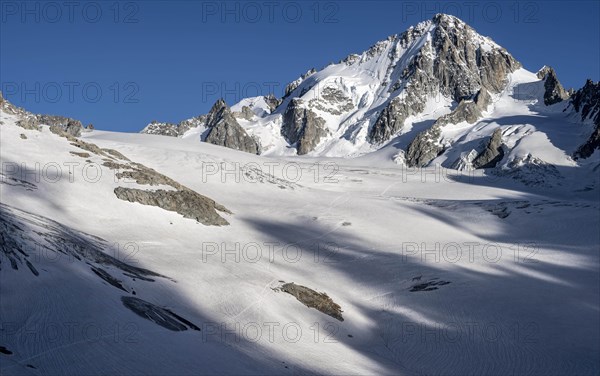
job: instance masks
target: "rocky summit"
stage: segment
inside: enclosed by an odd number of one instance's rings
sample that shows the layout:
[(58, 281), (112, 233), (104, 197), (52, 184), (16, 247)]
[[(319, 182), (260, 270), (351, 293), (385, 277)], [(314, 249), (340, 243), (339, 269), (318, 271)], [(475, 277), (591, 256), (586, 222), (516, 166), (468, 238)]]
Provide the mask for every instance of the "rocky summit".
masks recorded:
[[(400, 59), (405, 55), (398, 56), (398, 61), (390, 60), (390, 76), (395, 78), (390, 90), (401, 91), (400, 95), (392, 99), (378, 118), (369, 132), (369, 141), (374, 144), (385, 142), (403, 128), (408, 117), (423, 111), (428, 96), (441, 94), (457, 103), (473, 97), (482, 90), (497, 93), (504, 89), (508, 81), (508, 74), (514, 71), (521, 66), (511, 55), (490, 40), (480, 36), (470, 27), (454, 17), (440, 14), (431, 20), (392, 39), (396, 51), (403, 46), (419, 45), (419, 50), (403, 64)], [(392, 74), (397, 70), (397, 76)]]

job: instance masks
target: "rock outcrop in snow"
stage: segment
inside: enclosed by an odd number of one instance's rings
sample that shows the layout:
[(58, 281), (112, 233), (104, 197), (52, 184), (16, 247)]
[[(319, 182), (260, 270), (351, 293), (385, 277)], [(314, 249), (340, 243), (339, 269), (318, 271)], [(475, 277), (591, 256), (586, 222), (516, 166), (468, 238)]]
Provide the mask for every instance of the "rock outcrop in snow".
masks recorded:
[(405, 122), (408, 117), (424, 110), (424, 102), (421, 97), (416, 96), (411, 91), (403, 98), (393, 98), (383, 110), (377, 119), (368, 136), (369, 141), (374, 144), (379, 144), (388, 140), (403, 128)]
[(289, 103), (283, 117), (283, 123), (281, 129), (282, 136), (291, 144), (296, 146), (298, 155), (303, 155), (313, 150), (320, 141), (322, 137), (326, 136), (328, 133), (325, 127), (325, 120), (318, 116), (311, 110), (302, 106), (303, 100), (295, 97)]
[(62, 116), (41, 114), (34, 114), (22, 108), (16, 106), (4, 99), (0, 91), (0, 109), (5, 113), (19, 116), (21, 118), (16, 124), (25, 129), (39, 130), (42, 125), (49, 126), (51, 131), (55, 133), (60, 132), (64, 132), (75, 137), (79, 137), (84, 128), (81, 121), (71, 118)]
[(180, 137), (184, 135), (188, 130), (199, 127), (204, 126), (206, 122), (206, 115), (199, 115), (199, 116), (184, 120), (177, 124), (173, 123), (153, 121), (146, 126), (141, 132), (142, 133), (159, 135), (176, 137)]
[(425, 166), (444, 151), (445, 147), (440, 140), (442, 127), (449, 124), (455, 124), (465, 122), (472, 124), (482, 116), (482, 112), (486, 109), (491, 99), (490, 95), (485, 88), (482, 88), (478, 94), (472, 99), (461, 100), (458, 106), (450, 113), (439, 118), (431, 128), (417, 135), (415, 139), (409, 144), (406, 156), (407, 165), (411, 167), (415, 166), (420, 167)]
[(229, 108), (223, 99), (219, 99), (212, 107), (206, 118), (206, 126), (209, 130), (205, 140), (206, 142), (254, 154), (259, 154), (260, 146), (256, 140), (248, 135), (246, 131), (240, 126)]
[[(137, 184), (155, 186), (163, 185), (169, 187), (169, 190), (163, 189), (150, 190), (119, 186), (114, 189), (115, 196), (122, 200), (139, 203), (145, 205), (156, 206), (166, 210), (176, 212), (187, 218), (193, 219), (205, 225), (221, 226), (230, 224), (217, 212), (232, 213), (227, 209), (213, 200), (142, 164), (133, 162), (115, 150), (109, 149), (102, 149), (99, 154), (105, 156), (103, 166), (115, 171), (115, 178), (119, 181), (133, 181)], [(74, 146), (97, 153), (95, 145), (80, 141)]]
[[(193, 129), (201, 129), (202, 131), (200, 136), (201, 140), (213, 144), (247, 152), (254, 154), (259, 154), (261, 149), (258, 141), (249, 135), (239, 124), (237, 119), (251, 120), (257, 116), (249, 106), (242, 106), (241, 111), (233, 112), (227, 105), (223, 99), (219, 99), (213, 106), (208, 114), (184, 120), (179, 123), (160, 122), (154, 121), (147, 125), (140, 133), (152, 134), (175, 137), (182, 137), (189, 131)], [(270, 97), (265, 97), (265, 102), (270, 106), (277, 106), (277, 101)]]
[(342, 313), (341, 307), (336, 303), (325, 293), (320, 293), (305, 286), (294, 284), (296, 283), (285, 283), (278, 289), (293, 296), (300, 302), (309, 308), (313, 308), (340, 321), (344, 321)]
[(595, 83), (591, 80), (587, 80), (585, 86), (577, 91), (573, 96), (570, 103), (573, 107), (575, 111), (579, 113), (582, 121), (591, 120), (594, 125), (594, 129), (588, 140), (582, 145), (578, 149), (574, 154), (575, 158), (586, 158), (592, 155), (596, 149), (600, 149), (600, 82)]
[(46, 124), (50, 125), (50, 130), (56, 133), (60, 131), (64, 132), (70, 135), (75, 137), (79, 137), (83, 129), (84, 129), (81, 122), (77, 120), (62, 117), (58, 116), (50, 116), (44, 115), (37, 119), (38, 124)]
[(564, 88), (559, 81), (555, 72), (553, 68), (545, 66), (536, 73), (536, 76), (544, 81), (544, 86), (545, 90), (544, 95), (544, 101), (545, 105), (552, 105), (560, 102), (569, 98), (569, 94)]
[(187, 218), (193, 219), (205, 225), (215, 225), (220, 226), (229, 224), (226, 220), (219, 215), (216, 210), (228, 212), (225, 208), (217, 204), (212, 200), (193, 191), (188, 189), (182, 190), (147, 190), (124, 187), (117, 187), (114, 191), (116, 197), (122, 200), (139, 203), (145, 205), (156, 206), (166, 210), (176, 212)]
[(159, 122), (154, 120), (146, 126), (141, 132), (142, 133), (159, 135), (176, 137), (179, 135), (178, 128), (178, 124), (166, 122)]
[(504, 153), (502, 147), (502, 132), (501, 128), (497, 128), (493, 133), (487, 145), (485, 150), (474, 159), (472, 164), (474, 169), (485, 168), (492, 168), (496, 166), (499, 161), (503, 159)]

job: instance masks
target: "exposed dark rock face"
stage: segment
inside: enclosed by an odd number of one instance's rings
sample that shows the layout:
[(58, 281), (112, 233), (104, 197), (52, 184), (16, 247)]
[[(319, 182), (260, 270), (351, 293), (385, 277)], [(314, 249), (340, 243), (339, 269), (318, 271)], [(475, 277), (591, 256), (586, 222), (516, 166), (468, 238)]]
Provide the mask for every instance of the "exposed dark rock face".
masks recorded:
[(588, 79), (583, 87), (573, 94), (570, 105), (572, 105), (576, 112), (580, 113), (582, 121), (589, 119), (593, 121), (595, 128), (587, 141), (582, 145), (578, 149), (574, 154), (574, 159), (586, 158), (592, 155), (596, 149), (600, 149), (600, 82), (595, 83), (591, 80)]
[(418, 134), (415, 138), (409, 145), (405, 157), (407, 166), (414, 167), (424, 167), (444, 151), (444, 147), (438, 142), (441, 135), (441, 131), (440, 126), (435, 124), (431, 128)]
[[(426, 43), (418, 54), (409, 66), (405, 68), (399, 81), (394, 84), (393, 89), (397, 90), (404, 87), (404, 90), (399, 97), (392, 99), (381, 113), (373, 126), (369, 131), (368, 140), (373, 144), (379, 144), (388, 140), (396, 133), (401, 130), (407, 117), (418, 113), (424, 110), (425, 106), (426, 97), (428, 93), (432, 93), (435, 85), (433, 81), (433, 61), (429, 58), (432, 49), (431, 44)], [(422, 35), (423, 31), (410, 30), (400, 36), (402, 46), (407, 45), (416, 38)], [(374, 45), (370, 51), (377, 51), (379, 45)]]
[(186, 218), (191, 218), (205, 225), (228, 225), (229, 223), (217, 213), (217, 210), (227, 212), (227, 209), (219, 205), (212, 200), (191, 190), (160, 190), (151, 191), (133, 188), (117, 187), (114, 191), (117, 198), (131, 202), (137, 202), (145, 205), (156, 206), (169, 211), (173, 211), (182, 215)]
[(208, 127), (214, 127), (220, 121), (229, 114), (231, 114), (229, 108), (223, 99), (219, 99), (212, 107), (207, 116), (205, 122)]
[[(112, 158), (113, 156), (111, 153), (117, 152), (110, 149), (102, 149), (96, 145), (91, 143), (86, 142), (63, 133), (63, 137), (64, 135), (70, 142), (71, 140), (71, 145), (87, 151), (102, 157)], [(124, 157), (123, 158), (125, 160), (129, 160)]]
[(371, 142), (376, 144), (384, 142), (390, 139), (395, 134), (401, 130), (407, 117), (418, 113), (424, 109), (424, 102), (412, 95), (402, 98), (395, 98), (391, 100), (378, 117), (369, 134), (369, 138)]
[(571, 104), (577, 112), (581, 114), (581, 120), (592, 119), (595, 123), (600, 121), (600, 82), (594, 83), (592, 80), (588, 79), (584, 87), (578, 90), (572, 97)]
[(436, 26), (433, 37), (432, 45), (436, 55), (433, 61), (433, 70), (434, 82), (438, 84), (442, 93), (456, 101), (466, 97), (471, 97), (483, 87), (494, 93), (499, 92), (505, 87), (508, 74), (520, 67), (519, 63), (503, 49), (493, 47), (486, 51), (476, 40), (476, 32), (470, 27), (457, 18), (448, 15), (438, 14), (432, 20)]
[(555, 72), (553, 68), (545, 66), (536, 73), (537, 77), (544, 80), (544, 86), (545, 90), (544, 95), (544, 104), (548, 106), (558, 103), (569, 98), (569, 94), (564, 88), (559, 81)]
[[(59, 136), (64, 137), (69, 141), (70, 141), (71, 145), (105, 158), (105, 160), (110, 160), (119, 159), (123, 161), (129, 161), (129, 159), (119, 152), (113, 149), (104, 148), (103, 149), (94, 144), (83, 141), (69, 134), (64, 131), (59, 127), (50, 127), (51, 131)], [(72, 154), (82, 156), (82, 154), (89, 156), (90, 155), (86, 153), (82, 153), (70, 152)]]
[(297, 285), (293, 283), (286, 283), (280, 287), (280, 290), (294, 296), (299, 301), (310, 308), (314, 308), (340, 321), (345, 321), (343, 320), (341, 307), (332, 300), (327, 294), (318, 292), (302, 285)]
[(314, 150), (323, 137), (327, 136), (329, 132), (325, 125), (325, 120), (317, 115), (315, 109), (336, 116), (342, 115), (355, 108), (352, 99), (346, 96), (342, 91), (335, 87), (328, 86), (322, 89), (317, 97), (305, 101), (300, 98), (294, 98), (290, 100), (283, 114), (281, 133), (284, 138), (291, 144), (296, 146), (298, 155), (306, 154)]
[[(374, 125), (369, 131), (368, 138), (371, 143), (378, 144), (386, 141), (399, 131), (408, 116), (422, 111), (427, 97), (440, 93), (459, 103), (466, 98), (473, 98), (479, 91), (498, 93), (505, 88), (510, 73), (521, 67), (520, 63), (503, 49), (497, 46), (484, 46), (488, 42), (481, 40), (474, 30), (456, 18), (448, 15), (438, 14), (432, 19), (435, 27), (431, 41), (427, 41), (412, 61), (404, 68), (399, 81), (392, 86), (396, 90), (405, 88), (400, 99), (393, 99), (382, 112)], [(399, 37), (402, 45), (406, 45), (415, 38), (423, 35), (428, 30), (410, 29)]]
[(484, 168), (492, 168), (496, 166), (498, 162), (502, 160), (504, 153), (502, 146), (502, 132), (501, 128), (497, 128), (493, 133), (491, 138), (485, 150), (476, 157), (473, 162), (473, 166), (475, 169)]
[(439, 118), (432, 127), (418, 134), (413, 141), (409, 144), (406, 155), (406, 162), (408, 166), (424, 167), (444, 151), (444, 147), (440, 142), (441, 131), (442, 127), (448, 124), (455, 124), (466, 121), (471, 124), (475, 123), (492, 100), (486, 88), (482, 88), (473, 99), (468, 99), (462, 100), (456, 108), (450, 113)]
[(213, 144), (247, 152), (254, 154), (258, 154), (260, 150), (260, 146), (256, 139), (250, 137), (242, 127), (238, 123), (227, 105), (223, 99), (219, 99), (212, 107), (206, 119), (206, 126), (210, 129), (205, 141)]
[(325, 120), (319, 117), (311, 110), (303, 106), (303, 101), (298, 98), (294, 98), (289, 103), (283, 116), (283, 122), (281, 130), (282, 136), (291, 144), (296, 144), (297, 151), (298, 155), (303, 155), (313, 150), (318, 144), (322, 137), (326, 136), (328, 133), (325, 127)]

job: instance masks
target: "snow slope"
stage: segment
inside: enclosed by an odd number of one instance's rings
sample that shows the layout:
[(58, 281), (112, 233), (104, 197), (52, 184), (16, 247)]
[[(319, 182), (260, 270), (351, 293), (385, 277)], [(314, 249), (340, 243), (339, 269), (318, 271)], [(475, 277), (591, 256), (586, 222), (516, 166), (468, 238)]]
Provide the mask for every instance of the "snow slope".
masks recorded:
[[(338, 374), (443, 375), (492, 374), (596, 375), (600, 370), (599, 184), (589, 168), (577, 168), (559, 152), (570, 146), (557, 144), (561, 132), (536, 117), (534, 104), (515, 102), (524, 117), (517, 128), (502, 124), (518, 146), (506, 158), (521, 156), (520, 147), (558, 165), (569, 184), (542, 186), (478, 172), (449, 172), (437, 168), (407, 169), (391, 161), (393, 146), (353, 159), (282, 156), (257, 156), (183, 138), (95, 131), (83, 134), (82, 140), (119, 152), (226, 206), (233, 214), (224, 214), (230, 226), (205, 226), (163, 209), (117, 200), (113, 188), (134, 183), (118, 180), (97, 155), (83, 158), (72, 153), (82, 151), (44, 127), (41, 132), (16, 127), (16, 117), (2, 113), (1, 141), (3, 219), (16, 218), (27, 234), (63, 239), (63, 250), (75, 237), (87, 247), (94, 244), (119, 261), (160, 274), (153, 282), (127, 276), (114, 267), (65, 256), (55, 247), (41, 247), (23, 239), (38, 277), (21, 263), (15, 271), (3, 257), (0, 272), (1, 319), (0, 345), (13, 354), (0, 353), (0, 374)], [(202, 330), (171, 331), (131, 311), (120, 302), (123, 296), (130, 297), (134, 296), (176, 313)], [(343, 309), (343, 322), (300, 304), (293, 296), (277, 290), (285, 280), (326, 293)], [(468, 136), (493, 126), (482, 123), (443, 135), (468, 148)], [(115, 288), (89, 269), (100, 264), (122, 280), (126, 291)], [(502, 97), (494, 111), (516, 110)], [(544, 147), (539, 153), (536, 146), (551, 143), (561, 149)], [(521, 82), (531, 76), (522, 71)]]

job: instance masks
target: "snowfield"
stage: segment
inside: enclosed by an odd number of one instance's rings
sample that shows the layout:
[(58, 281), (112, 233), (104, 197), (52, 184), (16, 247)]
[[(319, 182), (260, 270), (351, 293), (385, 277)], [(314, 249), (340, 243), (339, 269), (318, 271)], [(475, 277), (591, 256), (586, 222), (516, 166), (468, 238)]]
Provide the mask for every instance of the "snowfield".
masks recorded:
[[(41, 132), (16, 127), (16, 116), (2, 113), (1, 137), (2, 183), (2, 246), (0, 270), (0, 371), (1, 375), (82, 374), (142, 374), (165, 375), (201, 374), (506, 375), (596, 375), (600, 373), (600, 206), (597, 155), (576, 163), (564, 152), (578, 146), (585, 135), (568, 145), (560, 144), (562, 129), (553, 126), (551, 114), (539, 119), (532, 112), (512, 124), (494, 124), (485, 118), (467, 130), (458, 127), (445, 136), (464, 143), (467, 153), (470, 134), (504, 126), (516, 144), (507, 158), (533, 155), (554, 165), (559, 175), (541, 175), (551, 184), (525, 184), (521, 179), (475, 171), (444, 170), (446, 155), (435, 161), (441, 166), (419, 169), (402, 167), (390, 158), (399, 150), (391, 146), (354, 159), (276, 155), (259, 156), (199, 142), (196, 137), (173, 137), (93, 131), (82, 134), (83, 141), (114, 150), (225, 206), (232, 214), (220, 213), (229, 226), (206, 226), (172, 211), (117, 199), (115, 187), (150, 188), (116, 176), (99, 155), (79, 156), (81, 149), (43, 127)], [(343, 322), (307, 305), (280, 289), (284, 283), (295, 283), (326, 294), (342, 309)], [(140, 312), (132, 309), (137, 298), (148, 303)], [(498, 100), (493, 110), (500, 113), (509, 101)], [(8, 256), (14, 243), (23, 252)]]

